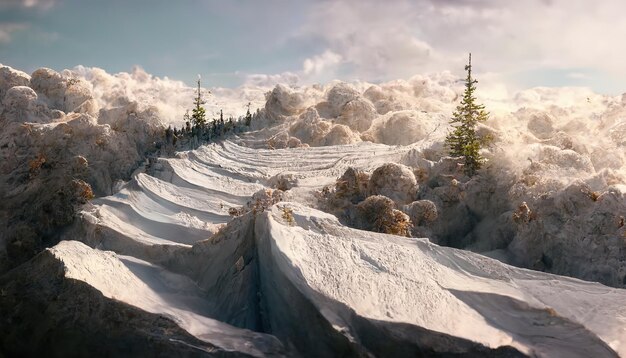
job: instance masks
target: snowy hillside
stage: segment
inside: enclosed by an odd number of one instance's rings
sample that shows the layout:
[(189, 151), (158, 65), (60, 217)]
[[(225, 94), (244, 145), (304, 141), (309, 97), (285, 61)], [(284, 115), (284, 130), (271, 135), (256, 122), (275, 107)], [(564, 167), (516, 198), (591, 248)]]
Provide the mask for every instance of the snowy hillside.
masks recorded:
[[(228, 332), (236, 336), (237, 328), (224, 328), (216, 319), (237, 327), (270, 333), (289, 348), (307, 356), (333, 355), (342, 350), (383, 355), (393, 346), (400, 355), (412, 352), (449, 352), (497, 355), (514, 350), (488, 351), (506, 345), (524, 353), (545, 356), (612, 356), (614, 351), (626, 355), (626, 311), (621, 303), (626, 299), (626, 291), (568, 278), (518, 269), (467, 251), (438, 247), (423, 239), (410, 239), (345, 228), (335, 217), (294, 201), (309, 202), (311, 191), (329, 181), (349, 165), (364, 167), (401, 158), (408, 149), (366, 144), (355, 146), (281, 150), (252, 150), (229, 141), (184, 154), (182, 159), (161, 159), (154, 176), (140, 174), (115, 195), (94, 201), (68, 239), (84, 241), (97, 252), (73, 241), (65, 241), (50, 251), (66, 266), (65, 276), (86, 282), (101, 291), (103, 295), (170, 318), (199, 339), (224, 349), (238, 349), (249, 333), (239, 333), (242, 342), (225, 344), (221, 337)], [(265, 192), (263, 182), (286, 169), (297, 174), (299, 185), (283, 194), (289, 202), (280, 202), (254, 217), (247, 213), (213, 237), (214, 226), (228, 221), (228, 208), (242, 206), (258, 191)], [(284, 205), (293, 211), (293, 222), (284, 218)]]
[[(484, 152), (489, 164), (474, 178), (465, 177), (454, 159), (446, 157), (442, 142), (459, 93), (455, 77), (445, 73), (376, 85), (335, 83), (298, 88), (276, 86), (260, 101), (261, 88), (235, 90), (217, 100), (237, 107), (254, 98), (264, 106), (249, 132), (143, 164), (146, 155), (155, 151), (170, 110), (178, 113), (177, 100), (190, 94), (190, 88), (141, 73), (109, 75), (100, 70), (81, 68), (61, 74), (40, 69), (31, 76), (3, 66), (0, 71), (2, 180), (3, 198), (0, 223), (7, 225), (0, 238), (0, 259), (7, 256), (0, 277), (0, 340), (8, 353), (37, 355), (67, 347), (119, 356), (132, 346), (136, 355), (226, 356), (433, 356), (451, 354), (478, 356), (605, 357), (626, 356), (626, 174), (626, 105), (622, 99), (597, 95), (581, 89), (534, 89), (507, 100), (484, 98), (493, 118), (478, 130), (491, 134), (495, 142)], [(379, 233), (385, 222), (411, 237)], [(30, 345), (19, 340), (21, 335), (31, 335)], [(76, 209), (76, 219), (60, 215)], [(50, 244), (42, 253), (32, 249)]]

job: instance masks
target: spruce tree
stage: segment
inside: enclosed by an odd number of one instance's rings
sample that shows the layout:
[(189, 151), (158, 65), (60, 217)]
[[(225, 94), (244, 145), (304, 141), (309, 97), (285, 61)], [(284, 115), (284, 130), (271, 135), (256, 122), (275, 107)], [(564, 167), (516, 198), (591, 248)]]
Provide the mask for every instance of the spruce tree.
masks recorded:
[(251, 124), (252, 116), (250, 112), (250, 107), (251, 103), (248, 103), (247, 106), (247, 111), (245, 117), (245, 125), (249, 127)]
[(197, 95), (194, 99), (195, 108), (193, 108), (191, 118), (195, 127), (202, 128), (206, 125), (206, 116), (205, 109), (201, 106), (206, 103), (203, 99), (202, 96), (200, 84), (200, 76), (198, 76), (197, 85)]
[(471, 177), (480, 169), (485, 159), (480, 154), (480, 150), (484, 142), (476, 135), (476, 127), (479, 122), (485, 121), (488, 117), (488, 113), (483, 105), (476, 103), (475, 93), (477, 80), (472, 78), (472, 73), (471, 54), (470, 52), (468, 65), (464, 66), (467, 72), (467, 76), (465, 82), (465, 90), (461, 102), (456, 108), (451, 121), (453, 128), (452, 132), (447, 135), (445, 143), (449, 150), (449, 155), (455, 157), (463, 157), (464, 161), (464, 170), (465, 174)]

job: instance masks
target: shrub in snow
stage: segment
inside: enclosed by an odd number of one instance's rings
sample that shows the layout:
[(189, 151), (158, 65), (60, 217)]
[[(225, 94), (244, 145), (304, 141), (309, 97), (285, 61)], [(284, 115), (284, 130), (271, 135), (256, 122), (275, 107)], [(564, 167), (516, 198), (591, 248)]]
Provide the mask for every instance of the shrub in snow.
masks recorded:
[(513, 219), (516, 223), (521, 224), (527, 223), (531, 221), (532, 219), (536, 218), (536, 214), (534, 214), (528, 206), (526, 202), (522, 202), (513, 213)]
[(253, 194), (251, 201), (247, 205), (250, 210), (254, 212), (261, 212), (273, 205), (281, 201), (283, 197), (283, 193), (281, 190), (263, 189)]
[(412, 224), (409, 217), (404, 213), (394, 208), (395, 204), (391, 199), (381, 195), (375, 195), (369, 197), (356, 206), (356, 225), (361, 229), (378, 232), (403, 236), (410, 236), (410, 231)]
[(363, 200), (367, 197), (369, 177), (367, 173), (354, 168), (348, 168), (344, 174), (337, 180), (335, 187), (335, 199), (344, 199), (355, 204)]
[(295, 224), (295, 220), (293, 216), (293, 210), (285, 205), (284, 205), (281, 210), (282, 210), (282, 217), (287, 223), (287, 224), (291, 226)]
[(417, 226), (420, 225), (426, 225), (433, 222), (437, 219), (438, 215), (437, 207), (432, 201), (428, 200), (418, 200), (420, 201), (415, 201), (403, 207), (403, 211), (407, 213), (412, 223)]
[(254, 193), (251, 199), (245, 206), (239, 207), (232, 207), (228, 209), (229, 215), (236, 217), (251, 212), (254, 214), (261, 212), (263, 212), (268, 208), (277, 203), (283, 200), (283, 191), (279, 190), (267, 189), (263, 189)]
[(336, 181), (334, 188), (326, 187), (319, 193), (321, 201), (328, 211), (341, 218), (346, 219), (349, 223), (354, 215), (354, 205), (364, 200), (368, 195), (369, 174), (354, 168), (348, 168), (344, 174)]

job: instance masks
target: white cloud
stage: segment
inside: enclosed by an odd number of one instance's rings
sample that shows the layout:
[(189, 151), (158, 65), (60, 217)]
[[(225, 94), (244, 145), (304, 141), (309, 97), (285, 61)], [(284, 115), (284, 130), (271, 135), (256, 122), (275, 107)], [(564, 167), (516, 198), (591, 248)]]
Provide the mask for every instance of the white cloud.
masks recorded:
[(0, 4), (0, 8), (5, 7), (14, 7), (31, 8), (35, 8), (45, 10), (52, 8), (59, 1), (55, 0), (3, 0)]
[[(308, 22), (300, 32), (300, 36), (312, 36), (327, 44), (326, 54), (333, 54), (346, 65), (347, 75), (356, 78), (373, 80), (406, 77), (424, 70), (425, 65), (438, 58), (432, 46), (414, 35), (412, 26), (416, 11), (420, 6), (404, 1), (379, 2), (373, 1), (327, 1), (319, 3), (313, 10)], [(305, 70), (310, 67), (305, 62)], [(318, 72), (324, 69), (317, 67)]]
[(566, 70), (574, 68), (585, 68), (626, 78), (626, 67), (622, 64), (626, 55), (626, 48), (620, 45), (626, 32), (626, 23), (622, 18), (626, 10), (626, 3), (618, 0), (591, 2), (584, 0), (533, 0), (514, 2), (495, 0), (480, 0), (476, 1), (392, 0), (383, 2), (372, 0), (356, 0), (318, 2), (298, 33), (297, 37), (313, 39), (325, 45), (322, 54), (305, 60), (304, 73), (315, 72), (317, 76), (337, 70), (336, 66), (325, 66), (324, 54), (334, 54), (341, 59), (341, 79), (383, 80), (407, 77), (416, 73), (449, 70), (461, 75), (468, 51), (473, 53), (475, 69), (478, 75), (487, 72), (498, 73), (504, 78), (540, 70)]
[(12, 38), (12, 34), (17, 31), (24, 30), (29, 28), (29, 24), (25, 23), (0, 23), (0, 43), (7, 43), (11, 42)]
[[(159, 111), (161, 119), (166, 123), (170, 123), (179, 126), (183, 123), (183, 116), (187, 109), (192, 108), (196, 90), (195, 86), (191, 87), (180, 81), (173, 80), (166, 77), (160, 78), (148, 73), (137, 65), (129, 72), (110, 74), (99, 68), (79, 66), (68, 72), (62, 72), (67, 76), (81, 78), (89, 87), (100, 108), (111, 108), (125, 105), (131, 102), (136, 102), (144, 106), (153, 106)], [(247, 102), (251, 104), (251, 109), (262, 108), (265, 103), (265, 92), (276, 83), (298, 80), (293, 74), (286, 73), (278, 76), (258, 75), (251, 76), (250, 83), (239, 88), (233, 89), (215, 87), (211, 88), (203, 88), (204, 97), (206, 101), (205, 107), (208, 118), (216, 118), (222, 109), (225, 117), (237, 117), (245, 114)]]
[(300, 79), (298, 74), (291, 72), (282, 72), (284, 73), (270, 75), (266, 74), (253, 74), (247, 75), (244, 82), (244, 86), (251, 86), (265, 88), (270, 88), (280, 83), (289, 85), (294, 86), (299, 83)]
[(342, 60), (342, 56), (329, 50), (327, 50), (320, 55), (317, 55), (311, 58), (306, 59), (303, 64), (303, 70), (304, 74), (308, 76), (313, 75), (317, 75), (321, 73), (326, 70), (336, 67)]

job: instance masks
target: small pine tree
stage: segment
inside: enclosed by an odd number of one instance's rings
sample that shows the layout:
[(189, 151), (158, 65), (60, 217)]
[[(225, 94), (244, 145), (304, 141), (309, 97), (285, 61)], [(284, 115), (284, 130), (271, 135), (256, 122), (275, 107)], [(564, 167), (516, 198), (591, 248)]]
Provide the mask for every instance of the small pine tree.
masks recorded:
[(223, 112), (220, 108), (219, 128), (219, 135), (222, 136), (224, 135), (225, 129), (225, 122), (223, 116)]
[(170, 143), (172, 141), (173, 135), (175, 132), (172, 128), (170, 124), (167, 129), (165, 131), (165, 136), (167, 143)]
[(249, 127), (251, 124), (252, 116), (250, 112), (250, 107), (251, 103), (248, 103), (247, 106), (247, 111), (245, 117), (245, 125)]
[(204, 128), (206, 122), (206, 112), (202, 105), (206, 103), (203, 99), (202, 96), (200, 84), (200, 76), (198, 76), (197, 85), (197, 95), (194, 99), (195, 108), (193, 108), (191, 118), (193, 122), (194, 127)]
[(228, 132), (229, 131), (233, 130), (234, 126), (234, 118), (231, 116), (230, 115), (227, 123)]
[(456, 108), (451, 121), (454, 128), (452, 132), (447, 135), (445, 142), (451, 156), (464, 158), (464, 170), (465, 174), (471, 177), (480, 169), (485, 159), (479, 154), (484, 141), (481, 140), (476, 133), (476, 127), (478, 123), (487, 120), (489, 114), (485, 110), (484, 105), (477, 104), (474, 93), (476, 89), (475, 85), (478, 81), (472, 78), (471, 52), (469, 55), (469, 63), (465, 67), (467, 74), (465, 82), (465, 90), (461, 102)]

